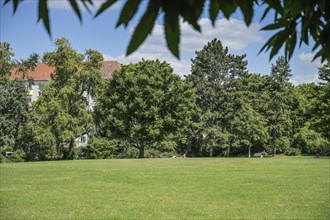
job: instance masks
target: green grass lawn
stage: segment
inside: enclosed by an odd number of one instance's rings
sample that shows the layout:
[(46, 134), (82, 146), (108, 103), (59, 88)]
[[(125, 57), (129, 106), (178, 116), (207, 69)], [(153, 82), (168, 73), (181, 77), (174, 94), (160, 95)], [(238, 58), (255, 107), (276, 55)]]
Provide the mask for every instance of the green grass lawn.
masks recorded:
[(330, 166), (330, 159), (315, 159), (311, 157), (287, 157), (283, 158), (234, 158), (226, 159), (222, 158), (206, 159), (153, 159), (93, 160), (21, 163), (1, 164), (0, 219), (138, 219), (330, 219), (330, 182), (329, 178)]

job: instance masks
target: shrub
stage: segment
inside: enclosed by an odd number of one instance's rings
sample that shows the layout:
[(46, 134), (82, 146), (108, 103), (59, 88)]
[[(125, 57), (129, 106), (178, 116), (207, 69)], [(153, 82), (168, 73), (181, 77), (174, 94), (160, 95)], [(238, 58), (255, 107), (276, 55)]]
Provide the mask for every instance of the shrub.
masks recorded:
[(117, 148), (117, 141), (113, 140), (108, 140), (104, 138), (103, 138), (96, 137), (92, 138), (87, 147), (86, 147), (82, 149), (82, 156), (88, 159), (106, 159), (113, 158), (114, 156), (115, 151)]
[(301, 150), (297, 148), (289, 148), (285, 151), (285, 155), (292, 156), (297, 156), (301, 154)]
[(2, 154), (0, 154), (0, 163), (4, 163), (11, 162), (9, 158), (8, 158)]
[(16, 152), (15, 150), (11, 156), (10, 155), (10, 160), (13, 162), (21, 162), (25, 161), (25, 152), (22, 150), (16, 150)]

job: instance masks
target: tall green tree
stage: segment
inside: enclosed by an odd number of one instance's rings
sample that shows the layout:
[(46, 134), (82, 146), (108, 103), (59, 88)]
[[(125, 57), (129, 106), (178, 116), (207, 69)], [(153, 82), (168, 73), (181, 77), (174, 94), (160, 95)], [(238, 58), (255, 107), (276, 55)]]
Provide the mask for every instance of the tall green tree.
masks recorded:
[(319, 105), (317, 114), (319, 119), (318, 120), (316, 124), (319, 129), (319, 133), (320, 131), (322, 133), (324, 137), (328, 137), (328, 141), (330, 142), (330, 62), (326, 62), (320, 69), (319, 67), (319, 79), (322, 81), (319, 83), (321, 92), (320, 97), (320, 105)]
[[(92, 116), (88, 108), (88, 98), (89, 94), (94, 94), (94, 89), (101, 80), (101, 70), (103, 58), (99, 52), (91, 50), (87, 50), (85, 55), (79, 53), (71, 47), (70, 42), (64, 38), (60, 38), (55, 41), (56, 49), (52, 52), (47, 52), (44, 54), (43, 61), (50, 66), (55, 67), (55, 71), (52, 76), (52, 80), (49, 85), (43, 87), (41, 95), (33, 106), (33, 114), (32, 119), (34, 124), (32, 133), (36, 133), (41, 130), (47, 131), (49, 138), (49, 148), (55, 145), (55, 158), (68, 159), (72, 159), (74, 156), (75, 139), (84, 134), (90, 133), (93, 129)], [(53, 152), (54, 150), (46, 149)], [(41, 142), (44, 147), (46, 145)]]
[(212, 153), (214, 144), (221, 148), (227, 148), (227, 155), (228, 157), (232, 146), (238, 146), (239, 142), (239, 138), (234, 131), (233, 124), (242, 108), (242, 104), (248, 100), (244, 98), (246, 90), (246, 78), (248, 75), (246, 70), (247, 62), (244, 60), (246, 55), (233, 55), (228, 53), (228, 48), (223, 47), (220, 40), (215, 39), (204, 46), (202, 50), (196, 52), (196, 58), (192, 60), (192, 73), (186, 78), (193, 83), (193, 85), (197, 92), (197, 105), (201, 108), (202, 112), (200, 120), (201, 125), (195, 142), (200, 152), (205, 147)]
[(194, 137), (193, 148), (194, 154), (202, 155), (202, 151), (206, 149), (210, 151), (210, 155), (212, 156), (213, 148), (217, 145), (221, 147), (227, 146), (228, 133), (223, 126), (220, 126), (220, 121), (222, 116), (219, 112), (219, 104), (224, 100), (223, 96), (225, 79), (228, 77), (229, 65), (231, 58), (228, 52), (228, 48), (223, 46), (220, 40), (214, 39), (206, 44), (201, 51), (196, 51), (196, 57), (192, 59), (191, 74), (187, 76), (187, 80), (193, 84), (197, 94), (197, 99), (196, 101), (198, 106), (201, 110), (201, 115), (198, 121), (199, 121), (200, 125)]
[(290, 66), (283, 56), (280, 56), (272, 66), (270, 77), (269, 87), (268, 88), (269, 96), (267, 112), (267, 116), (269, 132), (270, 142), (270, 148), (272, 151), (274, 156), (276, 155), (277, 151), (284, 152), (286, 148), (290, 147), (291, 142), (292, 130), (292, 114), (293, 92), (293, 85), (289, 81), (290, 77), (292, 76)]
[(21, 79), (10, 80), (9, 77), (14, 69), (17, 73), (21, 73), (28, 78), (28, 72), (34, 69), (39, 56), (36, 54), (31, 54), (29, 58), (25, 60), (17, 61), (13, 60), (14, 53), (12, 52), (9, 44), (0, 42), (0, 118), (0, 147), (9, 146), (15, 150), (20, 149), (22, 150), (24, 144), (22, 141), (25, 135), (25, 131), (29, 116), (29, 107), (27, 99), (27, 85), (33, 83), (31, 80), (25, 81)]
[(305, 154), (313, 154), (328, 155), (330, 154), (329, 123), (330, 114), (329, 84), (329, 67), (326, 62), (319, 70), (319, 79), (321, 80), (318, 85), (314, 82), (297, 86), (295, 90), (295, 106), (294, 104), (295, 116), (294, 124), (295, 126), (293, 140), (293, 147), (298, 149)]
[(95, 118), (98, 128), (99, 134), (110, 138), (125, 141), (132, 147), (139, 149), (139, 157), (143, 159), (145, 149), (152, 148), (158, 148), (163, 151), (170, 150), (175, 150), (177, 143), (186, 141), (186, 133), (189, 132), (189, 127), (196, 112), (195, 100), (196, 98), (194, 90), (190, 88), (191, 86), (174, 74), (172, 69), (167, 63), (158, 61), (149, 61), (143, 60), (140, 62), (125, 66), (118, 72), (114, 73), (113, 78), (107, 83), (103, 93), (97, 100), (95, 108)]

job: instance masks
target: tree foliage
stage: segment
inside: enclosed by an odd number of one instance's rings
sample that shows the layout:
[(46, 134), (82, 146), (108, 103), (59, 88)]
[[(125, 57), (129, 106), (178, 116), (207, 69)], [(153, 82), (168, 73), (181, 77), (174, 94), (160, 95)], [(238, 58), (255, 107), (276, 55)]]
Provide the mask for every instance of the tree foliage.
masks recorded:
[[(64, 38), (60, 38), (55, 41), (56, 49), (52, 52), (46, 52), (43, 57), (43, 61), (50, 66), (55, 66), (55, 71), (52, 76), (52, 81), (41, 89), (42, 93), (38, 100), (34, 103), (33, 107), (32, 124), (31, 129), (33, 129), (32, 133), (36, 134), (34, 139), (43, 147), (44, 141), (48, 139), (48, 147), (47, 151), (55, 151), (55, 158), (71, 159), (75, 156), (74, 153), (75, 139), (83, 135), (93, 131), (93, 123), (91, 114), (88, 107), (88, 96), (95, 93), (94, 88), (96, 88), (101, 79), (101, 70), (103, 58), (99, 52), (91, 50), (87, 50), (85, 55), (79, 53), (71, 47), (70, 42)], [(49, 138), (40, 138), (38, 132), (43, 129)]]
[[(128, 55), (135, 51), (144, 41), (151, 32), (155, 23), (157, 18), (162, 16), (164, 20), (164, 32), (167, 45), (172, 54), (179, 58), (180, 28), (180, 19), (182, 18), (184, 22), (188, 22), (195, 30), (201, 32), (201, 28), (198, 22), (205, 7), (208, 7), (208, 13), (210, 19), (214, 25), (219, 13), (229, 19), (238, 8), (242, 13), (246, 25), (250, 25), (256, 8), (262, 5), (264, 9), (262, 20), (269, 14), (274, 14), (273, 22), (261, 29), (267, 31), (277, 31), (266, 43), (259, 51), (270, 50), (270, 59), (276, 55), (280, 49), (284, 46), (285, 57), (290, 60), (297, 45), (301, 46), (303, 44), (309, 45), (313, 43), (313, 51), (317, 51), (314, 59), (321, 57), (321, 61), (330, 60), (330, 2), (327, 0), (317, 0), (313, 1), (305, 0), (301, 1), (291, 0), (234, 0), (230, 1), (220, 0), (182, 0), (178, 1), (166, 0), (149, 0), (147, 4), (147, 8), (136, 27), (133, 34), (126, 53)], [(127, 27), (129, 23), (137, 13), (140, 5), (143, 1), (139, 0), (133, 1), (127, 0), (124, 5), (119, 16), (116, 27), (123, 25)], [(42, 21), (48, 33), (51, 34), (51, 31), (48, 6), (47, 7), (48, 0), (39, 0), (38, 5), (38, 21)], [(78, 3), (82, 3), (84, 8), (90, 11), (96, 0), (67, 0), (80, 21), (82, 21), (81, 9)], [(96, 12), (95, 17), (99, 16), (114, 5), (119, 0), (106, 0)], [(22, 1), (18, 0), (5, 0), (4, 4), (12, 2), (15, 14), (17, 8)]]
[(26, 82), (20, 79), (9, 80), (10, 73), (15, 69), (17, 73), (23, 73), (23, 76), (28, 76), (28, 72), (34, 69), (39, 56), (33, 53), (27, 60), (15, 61), (12, 58), (14, 55), (11, 50), (9, 43), (4, 43), (0, 42), (0, 113), (0, 148), (9, 147), (13, 150), (17, 150), (23, 148), (23, 139), (29, 116), (29, 108), (27, 98), (27, 85), (33, 83), (33, 79)]
[[(29, 73), (35, 66), (39, 56), (33, 54), (26, 60), (15, 61), (9, 44), (1, 42), (0, 73), (0, 143), (1, 161), (9, 159), (4, 156), (6, 151), (13, 151), (10, 161), (70, 159), (80, 157), (93, 159), (100, 158), (111, 158), (157, 156), (161, 157), (184, 153), (190, 156), (219, 156), (248, 155), (265, 150), (274, 155), (281, 153), (289, 155), (309, 154), (330, 155), (330, 115), (329, 64), (325, 63), (319, 70), (319, 82), (295, 86), (290, 83), (291, 72), (289, 64), (282, 55), (273, 65), (269, 75), (248, 73), (245, 55), (228, 54), (228, 48), (223, 47), (220, 40), (214, 39), (203, 47), (192, 61), (191, 74), (181, 79), (166, 62), (143, 60), (135, 64), (126, 65), (119, 71), (114, 73), (111, 80), (101, 79), (102, 56), (99, 52), (87, 49), (85, 54), (81, 54), (74, 50), (67, 38), (56, 39), (54, 51), (45, 53), (42, 60), (55, 69), (49, 84), (41, 86), (41, 95), (31, 105), (27, 101), (26, 85), (34, 82), (29, 79)], [(75, 148), (75, 140), (85, 133), (92, 137), (85, 148)], [(24, 80), (10, 80), (9, 75), (16, 71), (24, 74)], [(96, 103), (94, 111), (89, 105), (89, 100), (92, 96)]]
[(272, 65), (268, 90), (269, 92), (269, 99), (267, 111), (266, 115), (268, 121), (270, 140), (270, 146), (274, 156), (276, 155), (277, 150), (283, 153), (290, 145), (290, 137), (292, 133), (292, 108), (293, 96), (291, 90), (293, 90), (293, 87), (289, 80), (291, 76), (291, 71), (290, 66), (283, 56), (280, 56), (276, 61), (276, 63)]
[(143, 61), (123, 67), (119, 72), (115, 72), (112, 80), (107, 83), (102, 94), (97, 100), (97, 104), (95, 108), (95, 118), (99, 133), (104, 136), (127, 142), (129, 146), (139, 149), (139, 157), (143, 159), (145, 149), (150, 148), (154, 148), (164, 150), (171, 150), (175, 149), (177, 142), (185, 140), (185, 134), (191, 124), (192, 119), (196, 113), (195, 100), (195, 93), (180, 77), (174, 74), (172, 69), (167, 63), (158, 61)]
[[(192, 60), (192, 73), (186, 79), (192, 82), (197, 94), (197, 105), (201, 108), (202, 112), (199, 122), (201, 123), (194, 141), (199, 152), (204, 149), (208, 150), (211, 157), (214, 148), (227, 148), (226, 156), (228, 156), (232, 147), (244, 146), (250, 146), (261, 140), (266, 138), (265, 120), (256, 110), (252, 108), (252, 101), (256, 99), (248, 95), (252, 93), (248, 87), (250, 79), (246, 69), (247, 63), (245, 60), (245, 55), (236, 55), (228, 54), (228, 48), (224, 48), (220, 40), (215, 39), (210, 42), (200, 51), (196, 51), (196, 58)], [(249, 131), (245, 130), (249, 127)]]

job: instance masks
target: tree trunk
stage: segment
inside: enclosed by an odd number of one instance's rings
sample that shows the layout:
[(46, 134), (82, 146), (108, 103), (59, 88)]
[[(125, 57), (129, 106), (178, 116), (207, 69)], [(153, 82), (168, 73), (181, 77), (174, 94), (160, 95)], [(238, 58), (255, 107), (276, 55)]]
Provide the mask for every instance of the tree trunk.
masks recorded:
[(250, 159), (251, 155), (251, 146), (249, 144), (248, 149), (248, 156)]
[(144, 146), (140, 146), (139, 149), (139, 158), (144, 158), (144, 154), (145, 148)]
[(276, 155), (276, 146), (274, 144), (273, 153), (273, 157), (277, 156)]
[(212, 146), (209, 150), (209, 157), (213, 157), (213, 148)]
[(229, 157), (230, 153), (230, 145), (229, 143), (227, 150), (227, 155), (225, 156)]

